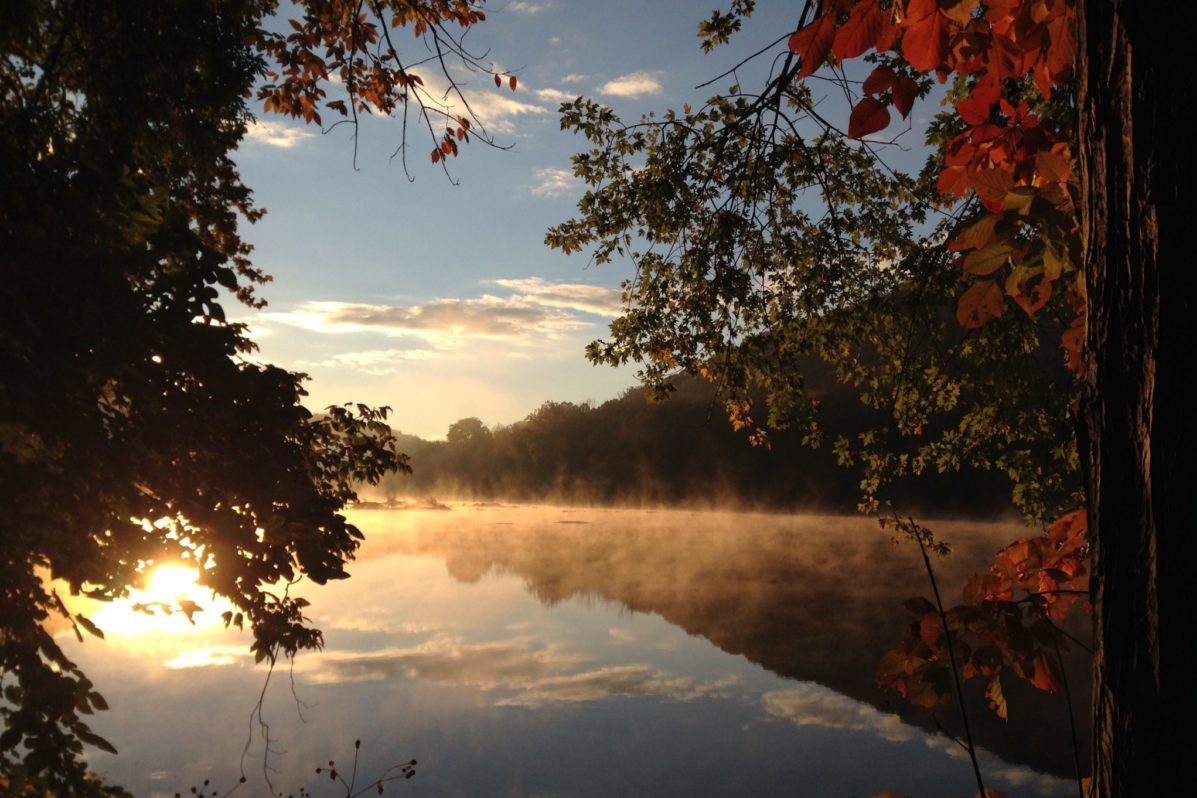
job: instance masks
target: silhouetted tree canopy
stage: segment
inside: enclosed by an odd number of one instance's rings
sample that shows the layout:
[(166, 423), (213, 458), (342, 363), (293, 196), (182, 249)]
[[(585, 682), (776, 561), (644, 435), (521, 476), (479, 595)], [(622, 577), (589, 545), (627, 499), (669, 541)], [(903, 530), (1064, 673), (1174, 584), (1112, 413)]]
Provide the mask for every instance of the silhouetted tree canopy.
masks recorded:
[(107, 705), (46, 629), (46, 621), (61, 615), (80, 634), (103, 635), (90, 620), (67, 609), (58, 589), (107, 601), (125, 595), (157, 562), (186, 560), (200, 567), (199, 583), (234, 603), (225, 624), (250, 626), (259, 661), (320, 647), (321, 635), (303, 616), (305, 601), (285, 589), (303, 576), (317, 583), (343, 577), (362, 534), (338, 512), (360, 485), (406, 467), (385, 419), (386, 409), (335, 406), (317, 417), (303, 407), (303, 375), (255, 362), (244, 325), (228, 321), (222, 293), (256, 307), (255, 286), (268, 279), (252, 265), (237, 225), (260, 217), (231, 157), (252, 119), (247, 101), (258, 88), (269, 109), (314, 122), (331, 74), (349, 99), (325, 104), (351, 119), (368, 103), (386, 113), (422, 96), (393, 49), (375, 46), (398, 24), (448, 45), (451, 56), (471, 65), (444, 26), (468, 26), (483, 17), (473, 2), (372, 3), (367, 17), (348, 3), (300, 3), (301, 20), (286, 35), (266, 31), (272, 0), (137, 3), (19, 0), (0, 6), (0, 162), (5, 184), (0, 203), (0, 474), (6, 514), (0, 540), (0, 716), (0, 793), (47, 790), (66, 795), (99, 788), (81, 758), (85, 746), (111, 747), (89, 730), (83, 717)]

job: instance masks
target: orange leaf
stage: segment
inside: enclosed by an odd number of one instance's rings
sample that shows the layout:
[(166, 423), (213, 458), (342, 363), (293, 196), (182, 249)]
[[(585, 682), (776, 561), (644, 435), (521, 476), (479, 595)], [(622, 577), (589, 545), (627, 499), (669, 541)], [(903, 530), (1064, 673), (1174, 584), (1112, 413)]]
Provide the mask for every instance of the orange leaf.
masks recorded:
[(929, 72), (943, 67), (950, 53), (948, 38), (948, 19), (936, 11), (913, 23), (909, 26), (903, 38), (903, 53), (908, 63), (919, 72)]
[(986, 214), (971, 224), (961, 229), (952, 236), (948, 243), (948, 250), (953, 251), (958, 251), (966, 249), (975, 249), (985, 246), (993, 241), (996, 224), (1003, 218), (1001, 214)]
[(797, 77), (806, 77), (814, 73), (823, 63), (832, 46), (835, 36), (835, 20), (832, 14), (824, 14), (791, 36), (788, 45), (790, 51), (796, 53), (800, 59), (800, 68)]
[(1041, 150), (1035, 154), (1035, 168), (1038, 173), (1049, 180), (1057, 182), (1068, 182), (1072, 176), (1072, 165), (1067, 157), (1061, 153), (1045, 150)]
[(969, 176), (965, 167), (958, 164), (944, 168), (937, 180), (937, 188), (941, 195), (957, 197), (961, 196), (969, 186)]
[(861, 99), (853, 109), (850, 116), (848, 134), (849, 138), (859, 139), (865, 136), (883, 129), (890, 123), (890, 113), (883, 103), (872, 97), (866, 97)]
[(966, 329), (976, 329), (991, 319), (1000, 317), (1004, 313), (1005, 297), (998, 283), (992, 280), (983, 280), (972, 285), (962, 294), (958, 302), (957, 319), (960, 325)]
[(978, 6), (980, 0), (940, 0), (938, 6), (944, 14), (961, 25), (967, 25), (971, 20), (974, 9)]
[(972, 186), (987, 209), (998, 212), (1004, 208), (1006, 197), (1014, 186), (1014, 177), (1010, 172), (999, 168), (979, 169), (972, 177)]
[(989, 708), (995, 712), (998, 716), (1004, 720), (1008, 719), (1008, 705), (1002, 689), (999, 676), (995, 675), (990, 682), (986, 689), (985, 694)]
[(1049, 43), (1046, 54), (1047, 67), (1052, 77), (1057, 80), (1066, 76), (1072, 69), (1075, 57), (1076, 43), (1073, 14), (1066, 13), (1058, 16), (1048, 23), (1048, 31)]

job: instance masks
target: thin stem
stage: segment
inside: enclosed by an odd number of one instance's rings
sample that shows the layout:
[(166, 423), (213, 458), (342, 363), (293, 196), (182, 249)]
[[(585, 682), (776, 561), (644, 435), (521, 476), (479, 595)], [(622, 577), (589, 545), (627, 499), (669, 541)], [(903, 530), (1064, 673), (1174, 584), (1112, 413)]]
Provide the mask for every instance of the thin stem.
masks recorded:
[(947, 644), (948, 653), (967, 745), (967, 749), (973, 768), (979, 791), (979, 795), (983, 797), (987, 795), (984, 785), (972, 735), (954, 650), (949, 632), (946, 614), (932, 566), (921, 532), (921, 528), (910, 518), (910, 522), (915, 531), (915, 539), (919, 546), (930, 582)]
[(1075, 773), (1078, 789), (1078, 798), (1085, 798), (1085, 792), (1082, 780), (1082, 769), (1075, 717), (1069, 682), (1066, 671), (1058, 636), (1055, 634), (1056, 626), (1049, 623), (1048, 627), (1051, 632), (1051, 636), (1061, 675), (1061, 680), (1066, 701)]

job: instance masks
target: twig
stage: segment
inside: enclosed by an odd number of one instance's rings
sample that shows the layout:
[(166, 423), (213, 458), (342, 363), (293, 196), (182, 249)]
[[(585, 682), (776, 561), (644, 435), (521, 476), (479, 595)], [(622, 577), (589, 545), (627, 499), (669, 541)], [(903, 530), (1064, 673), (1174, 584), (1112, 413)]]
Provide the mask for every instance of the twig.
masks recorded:
[(914, 537), (919, 546), (932, 588), (946, 643), (961, 716), (967, 744), (967, 749), (973, 768), (980, 796), (987, 796), (972, 736), (968, 715), (965, 705), (962, 686), (946, 615), (931, 562), (923, 538), (923, 529), (910, 518), (910, 523), (915, 533)]

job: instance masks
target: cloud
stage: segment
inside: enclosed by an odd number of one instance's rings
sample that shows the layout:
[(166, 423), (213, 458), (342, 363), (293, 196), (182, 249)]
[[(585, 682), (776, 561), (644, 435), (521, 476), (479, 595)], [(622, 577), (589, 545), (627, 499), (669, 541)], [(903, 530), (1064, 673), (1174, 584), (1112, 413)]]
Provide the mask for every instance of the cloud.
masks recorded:
[(295, 365), (300, 369), (315, 367), (346, 367), (374, 375), (384, 375), (394, 373), (400, 363), (421, 360), (431, 360), (444, 358), (444, 352), (434, 349), (415, 348), (411, 349), (392, 349), (377, 349), (340, 353), (319, 361), (297, 361)]
[(386, 649), (365, 654), (343, 654), (327, 652), (308, 666), (308, 678), (315, 683), (333, 683), (371, 681), (399, 678), (418, 679), (440, 683), (472, 686), (485, 690), (493, 690), (505, 685), (519, 685), (567, 667), (578, 661), (551, 648), (531, 649), (517, 641), (465, 644), (458, 640), (443, 637), (419, 646), (405, 649)]
[(211, 647), (184, 651), (175, 657), (163, 663), (164, 667), (171, 670), (204, 667), (224, 666), (234, 664), (241, 660), (248, 663), (249, 659), (248, 649), (244, 647)]
[(583, 82), (589, 78), (587, 74), (571, 73), (561, 77), (561, 82), (569, 84)]
[(552, 7), (550, 3), (540, 2), (529, 2), (526, 0), (516, 0), (507, 5), (505, 9), (519, 14), (530, 15), (535, 15)]
[(316, 332), (334, 334), (373, 332), (389, 336), (415, 336), (432, 343), (437, 350), (462, 346), (471, 339), (485, 339), (530, 342), (547, 338), (558, 339), (568, 332), (590, 325), (544, 302), (534, 304), (517, 297), (503, 298), (487, 295), (473, 299), (437, 299), (422, 305), (399, 306), (327, 301), (304, 302), (291, 312), (266, 314), (271, 321), (287, 324)]
[(577, 95), (554, 88), (542, 88), (534, 92), (538, 98), (547, 101), (560, 103), (563, 102), (570, 102), (576, 99)]
[(498, 705), (534, 708), (552, 703), (597, 701), (616, 696), (653, 696), (679, 702), (684, 702), (719, 693), (731, 685), (733, 680), (719, 682), (701, 683), (690, 677), (673, 675), (639, 664), (629, 664), (548, 677), (528, 682), (517, 694), (497, 700)]
[(302, 128), (289, 126), (283, 123), (272, 121), (254, 120), (247, 129), (246, 140), (256, 143), (287, 149), (294, 147), (311, 138), (315, 135), (312, 131)]
[(555, 197), (571, 193), (577, 190), (578, 184), (571, 171), (555, 167), (537, 168), (534, 173), (537, 183), (531, 189), (533, 194), (540, 197)]
[(857, 701), (814, 683), (805, 683), (791, 688), (765, 693), (762, 698), (766, 712), (771, 715), (789, 720), (799, 726), (812, 726), (870, 732), (890, 742), (905, 742), (925, 735), (900, 721), (898, 715), (881, 712), (868, 704)]
[(494, 279), (490, 283), (514, 291), (521, 302), (609, 317), (614, 317), (623, 314), (623, 306), (620, 292), (615, 289), (593, 285), (569, 283), (551, 283), (538, 277), (515, 279)]
[(621, 76), (600, 86), (598, 91), (603, 94), (615, 96), (635, 98), (646, 95), (659, 94), (663, 92), (663, 86), (659, 80), (654, 74), (646, 72), (637, 72)]
[[(502, 89), (486, 83), (476, 90), (464, 81), (458, 83), (461, 97), (450, 86), (442, 73), (429, 70), (410, 70), (420, 76), (424, 87), (420, 97), (428, 107), (455, 117), (462, 116), (470, 117), (470, 111), (490, 133), (510, 134), (515, 132), (517, 120), (523, 117), (547, 116), (552, 112), (549, 108), (519, 99), (521, 97), (529, 97), (527, 93), (510, 91), (504, 82)], [(462, 96), (469, 108), (462, 103)]]
[(472, 687), (502, 693), (494, 701), (499, 706), (539, 707), (547, 704), (597, 701), (616, 696), (654, 696), (675, 701), (686, 701), (722, 693), (735, 682), (734, 678), (704, 683), (687, 676), (672, 675), (643, 664), (634, 664), (578, 669), (585, 659), (553, 648), (533, 648), (524, 640), (468, 644), (454, 638), (442, 637), (417, 647), (356, 654), (328, 652), (299, 666), (310, 681), (321, 684), (388, 680), (401, 678)]

